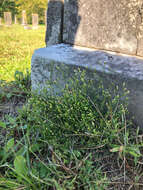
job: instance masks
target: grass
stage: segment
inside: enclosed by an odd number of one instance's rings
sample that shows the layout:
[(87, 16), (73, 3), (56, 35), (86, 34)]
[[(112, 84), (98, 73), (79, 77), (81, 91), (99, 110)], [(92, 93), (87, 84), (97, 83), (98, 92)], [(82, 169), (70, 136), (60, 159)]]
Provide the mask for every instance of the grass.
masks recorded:
[(45, 45), (45, 26), (39, 26), (39, 30), (24, 30), (22, 26), (18, 25), (14, 25), (11, 27), (0, 27), (0, 76), (0, 80), (10, 81), (9, 82), (14, 80), (14, 75), (17, 70), (25, 73), (26, 72), (26, 68), (30, 70), (31, 57), (35, 49), (46, 46)]
[[(90, 96), (87, 89), (92, 88), (94, 80), (87, 81), (86, 72), (76, 71), (78, 78), (80, 74), (81, 82), (76, 78), (71, 78), (70, 83), (72, 87), (67, 85), (63, 92), (62, 96), (54, 96), (46, 93), (41, 96), (34, 94), (30, 91), (30, 73), (25, 70), (30, 67), (30, 62), (32, 53), (34, 49), (44, 46), (44, 27), (36, 31), (29, 30), (25, 30), (20, 26), (14, 26), (10, 28), (0, 28), (2, 40), (2, 44), (0, 44), (1, 58), (1, 80), (5, 80), (0, 82), (0, 180), (0, 189), (17, 190), (21, 189), (30, 190), (104, 190), (108, 189), (125, 190), (140, 190), (143, 186), (143, 174), (142, 153), (143, 155), (142, 131), (133, 126), (132, 122), (126, 119), (128, 115), (126, 100), (127, 92), (126, 88), (123, 96), (125, 101), (121, 103), (119, 93), (117, 89), (111, 94), (110, 89), (105, 90), (101, 82), (98, 83), (98, 87), (93, 92), (94, 96)], [(11, 38), (10, 44), (6, 40)], [(16, 36), (15, 38), (10, 36)]]

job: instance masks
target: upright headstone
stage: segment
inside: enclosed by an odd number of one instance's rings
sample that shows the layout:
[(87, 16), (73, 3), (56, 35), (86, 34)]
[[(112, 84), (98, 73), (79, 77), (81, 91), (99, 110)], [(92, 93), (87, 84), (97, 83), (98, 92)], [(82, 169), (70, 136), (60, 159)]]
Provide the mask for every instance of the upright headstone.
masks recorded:
[(23, 27), (25, 25), (27, 25), (27, 20), (26, 11), (24, 9), (22, 12), (22, 23)]
[[(61, 90), (66, 85), (68, 80), (70, 80), (70, 76), (74, 76), (74, 70), (81, 68), (87, 72), (87, 78), (94, 80), (96, 85), (98, 77), (103, 80), (104, 88), (113, 83), (119, 86), (120, 93), (124, 92), (122, 88), (124, 81), (129, 91), (129, 111), (135, 119), (136, 123), (143, 128), (143, 0), (48, 0), (47, 20), (46, 43), (47, 47), (36, 50), (32, 58), (31, 71), (32, 90), (39, 90), (46, 87), (48, 92), (50, 89), (47, 85), (47, 80), (52, 85), (52, 89), (59, 94), (63, 92)], [(61, 75), (61, 69), (64, 74), (65, 75)], [(56, 85), (53, 81), (57, 81)], [(96, 69), (96, 76), (94, 75)]]
[(0, 16), (0, 27), (2, 24), (2, 18)]
[(46, 37), (46, 45), (48, 46), (53, 44), (57, 44), (62, 42), (62, 32), (61, 34), (62, 28), (62, 24), (61, 24), (63, 21), (63, 9), (64, 7), (63, 0), (49, 0), (47, 14), (47, 24), (48, 28), (47, 26)]
[(17, 16), (15, 15), (14, 19), (14, 23), (17, 24), (18, 24), (17, 20)]
[(38, 14), (32, 14), (32, 28), (34, 29), (38, 29), (38, 25), (39, 23), (38, 18)]
[(65, 0), (64, 11), (64, 25), (63, 29), (64, 31), (63, 40), (65, 43), (74, 44), (86, 47), (101, 49), (114, 51), (127, 54), (143, 56), (143, 44), (142, 46), (143, 38), (138, 37), (143, 35), (143, 0), (89, 0), (91, 1), (83, 0)]
[(4, 17), (5, 25), (7, 26), (11, 26), (12, 24), (12, 17), (11, 12), (4, 12)]

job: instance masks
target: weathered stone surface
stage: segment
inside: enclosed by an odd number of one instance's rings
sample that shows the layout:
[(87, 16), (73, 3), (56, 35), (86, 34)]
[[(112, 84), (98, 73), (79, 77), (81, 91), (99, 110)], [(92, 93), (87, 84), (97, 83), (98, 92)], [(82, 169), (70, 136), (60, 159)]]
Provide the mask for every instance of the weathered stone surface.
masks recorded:
[(47, 47), (49, 45), (61, 43), (62, 39), (62, 31), (63, 15), (63, 0), (49, 0), (47, 14), (47, 24), (46, 39), (46, 43)]
[[(46, 48), (43, 48), (36, 50), (32, 58), (32, 72), (31, 70), (32, 88), (33, 90), (42, 89), (46, 86), (46, 82), (49, 81), (53, 83), (57, 78), (59, 87), (58, 88), (53, 85), (53, 86), (58, 93), (64, 86), (72, 75), (74, 75), (74, 69), (80, 68), (85, 69), (89, 72), (89, 77), (93, 78), (95, 76), (90, 73), (95, 74), (95, 70), (100, 78), (103, 80), (105, 87), (112, 83), (112, 82), (120, 86), (125, 82), (127, 87), (130, 91), (129, 98), (129, 109), (130, 113), (134, 116), (137, 123), (143, 128), (143, 59), (138, 59), (140, 58), (114, 53), (101, 51), (87, 48), (83, 48), (76, 46), (77, 47), (72, 47), (68, 45), (60, 44), (58, 45), (50, 46)], [(65, 75), (63, 76), (61, 72), (60, 72), (57, 67), (58, 65)]]
[(38, 18), (38, 14), (32, 14), (32, 28), (34, 29), (38, 29), (39, 19)]
[(4, 12), (4, 17), (5, 25), (7, 26), (11, 26), (12, 22), (12, 17), (11, 12)]
[[(64, 17), (64, 29), (63, 42), (66, 43), (74, 44), (86, 47), (91, 47), (101, 49), (109, 50), (123, 53), (135, 55), (137, 53), (139, 34), (143, 35), (142, 25), (143, 23), (143, 1), (141, 0), (89, 0), (91, 1), (83, 0), (65, 0)], [(143, 55), (140, 49), (138, 54)]]

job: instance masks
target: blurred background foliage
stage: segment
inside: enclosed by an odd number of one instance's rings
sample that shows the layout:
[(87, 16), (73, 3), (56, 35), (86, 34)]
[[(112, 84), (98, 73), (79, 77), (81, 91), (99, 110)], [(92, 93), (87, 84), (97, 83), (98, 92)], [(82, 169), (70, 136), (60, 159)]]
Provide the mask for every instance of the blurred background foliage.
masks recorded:
[(3, 17), (3, 13), (8, 11), (12, 13), (12, 16), (17, 15), (18, 20), (20, 21), (21, 19), (22, 14), (22, 10), (26, 10), (27, 18), (29, 24), (31, 24), (32, 20), (32, 13), (37, 13), (39, 16), (39, 23), (42, 24), (45, 22), (45, 13), (47, 6), (47, 0), (0, 0), (0, 17), (4, 18)]

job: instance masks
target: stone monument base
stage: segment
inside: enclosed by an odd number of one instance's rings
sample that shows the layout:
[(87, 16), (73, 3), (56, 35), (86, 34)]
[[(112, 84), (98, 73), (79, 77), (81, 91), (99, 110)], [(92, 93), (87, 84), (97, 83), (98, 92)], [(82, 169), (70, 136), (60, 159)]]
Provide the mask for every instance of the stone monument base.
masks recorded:
[[(121, 93), (123, 92), (122, 87), (124, 82), (127, 88), (130, 92), (128, 96), (129, 96), (129, 106), (128, 106), (130, 114), (134, 117), (136, 123), (141, 127), (143, 127), (143, 61), (140, 57), (130, 56), (127, 55), (104, 51), (76, 46), (72, 46), (65, 44), (59, 44), (57, 45), (50, 46), (46, 48), (42, 48), (35, 51), (32, 58), (31, 78), (32, 82), (32, 90), (40, 90), (46, 87), (46, 81), (52, 82), (58, 79), (59, 88), (54, 90), (60, 92), (60, 88), (62, 89), (72, 75), (74, 75), (74, 70), (79, 68), (84, 69), (89, 73), (88, 77), (92, 77), (96, 76), (101, 78), (105, 87), (108, 88), (111, 83), (118, 85)], [(97, 75), (91, 75), (95, 73), (95, 72), (96, 70)], [(57, 68), (60, 67), (61, 71)], [(66, 75), (62, 75), (62, 71), (64, 74)], [(95, 77), (95, 81), (97, 78)]]
[(32, 30), (32, 27), (30, 26), (26, 25), (25, 24), (24, 29), (31, 30)]
[(34, 30), (37, 30), (38, 28), (38, 26), (32, 26), (33, 31)]

